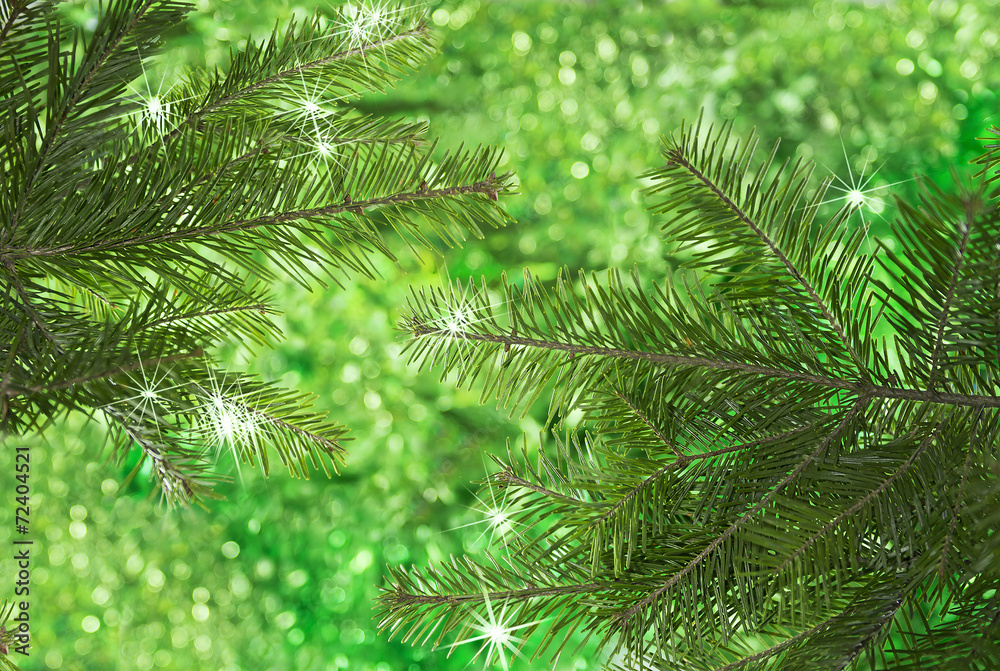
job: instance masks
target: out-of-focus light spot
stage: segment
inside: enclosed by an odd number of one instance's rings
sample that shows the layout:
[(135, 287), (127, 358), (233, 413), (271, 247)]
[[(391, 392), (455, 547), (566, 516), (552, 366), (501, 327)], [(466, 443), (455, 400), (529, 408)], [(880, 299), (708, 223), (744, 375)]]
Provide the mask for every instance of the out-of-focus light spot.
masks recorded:
[(908, 59), (904, 58), (898, 61), (896, 65), (896, 69), (899, 74), (905, 76), (912, 74), (914, 70), (914, 65), (912, 61)]
[(151, 590), (158, 591), (165, 585), (165, 576), (162, 571), (155, 569), (151, 569), (147, 574), (146, 581)]
[(647, 61), (642, 55), (634, 54), (632, 58), (631, 68), (634, 75), (638, 77), (645, 77), (649, 72), (649, 66)]
[(555, 105), (555, 98), (552, 92), (548, 91), (541, 91), (537, 97), (539, 110), (544, 112), (551, 111)]
[(577, 179), (582, 179), (588, 176), (590, 171), (589, 167), (586, 163), (578, 161), (573, 164), (571, 168), (571, 174)]
[(83, 522), (75, 521), (71, 523), (69, 528), (71, 536), (76, 539), (81, 539), (85, 537), (87, 533), (87, 527)]
[(618, 54), (618, 48), (614, 40), (606, 35), (599, 37), (597, 44), (597, 54), (600, 59), (606, 63), (610, 63), (614, 61)]
[(195, 620), (199, 622), (204, 622), (210, 617), (210, 610), (208, 606), (204, 604), (195, 604), (192, 608), (192, 615)]
[(538, 214), (543, 215), (547, 214), (551, 211), (552, 207), (551, 197), (544, 193), (535, 198), (534, 205), (534, 209)]
[(521, 55), (526, 55), (530, 50), (532, 45), (532, 41), (530, 36), (523, 32), (517, 31), (512, 36), (512, 42), (515, 52)]
[(101, 624), (100, 620), (96, 616), (89, 615), (84, 617), (81, 624), (83, 630), (88, 633), (94, 633), (100, 628)]
[(352, 353), (358, 356), (362, 356), (367, 352), (369, 345), (369, 341), (360, 335), (353, 338), (350, 343), (349, 347)]
[(979, 64), (970, 58), (964, 61), (960, 67), (960, 72), (962, 76), (968, 79), (974, 79), (978, 77), (980, 69)]
[(918, 62), (922, 69), (929, 75), (933, 77), (941, 76), (943, 68), (940, 62), (926, 54), (926, 52), (920, 55)]
[(369, 550), (363, 549), (351, 560), (350, 567), (351, 571), (357, 574), (361, 573), (367, 569), (373, 563), (373, 555)]
[(239, 555), (240, 551), (240, 547), (236, 542), (232, 541), (228, 541), (222, 545), (221, 551), (224, 556), (228, 558), (234, 558)]
[(344, 365), (341, 374), (341, 380), (346, 383), (354, 383), (360, 379), (360, 369), (358, 365), (351, 363)]
[(255, 571), (259, 577), (266, 579), (271, 577), (274, 571), (274, 565), (272, 561), (266, 558), (265, 558), (258, 561), (255, 566)]
[(102, 586), (97, 586), (94, 590), (91, 597), (93, 602), (97, 605), (104, 606), (108, 603), (111, 597), (109, 590)]
[(923, 81), (919, 87), (919, 94), (922, 101), (929, 104), (935, 101), (938, 94), (938, 90), (935, 84), (929, 81)]

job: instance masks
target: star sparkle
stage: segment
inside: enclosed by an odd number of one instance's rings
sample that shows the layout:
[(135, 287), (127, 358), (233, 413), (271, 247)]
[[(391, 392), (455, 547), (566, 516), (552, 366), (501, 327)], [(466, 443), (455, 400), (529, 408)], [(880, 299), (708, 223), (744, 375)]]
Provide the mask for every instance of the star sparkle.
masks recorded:
[(873, 214), (884, 220), (882, 213), (886, 208), (886, 190), (893, 186), (912, 180), (903, 180), (891, 183), (877, 183), (872, 185), (873, 181), (885, 162), (880, 165), (866, 177), (870, 160), (866, 157), (859, 173), (855, 175), (851, 167), (851, 162), (846, 151), (846, 147), (842, 141), (842, 149), (848, 172), (847, 180), (843, 179), (828, 168), (835, 181), (829, 187), (840, 194), (819, 203), (841, 203), (852, 209), (852, 213), (857, 212), (861, 219), (861, 224), (867, 232), (871, 222), (864, 217), (866, 212)]
[(216, 444), (216, 461), (227, 451), (231, 454), (239, 477), (242, 482), (241, 463), (246, 463), (253, 467), (262, 460), (261, 456), (270, 438), (271, 428), (265, 415), (257, 410), (259, 400), (242, 391), (238, 378), (228, 384), (213, 375), (209, 379), (209, 389), (201, 391), (204, 402), (196, 409), (201, 418), (192, 429), (192, 433), (203, 442)]
[(504, 671), (509, 671), (508, 652), (511, 660), (515, 657), (528, 661), (520, 649), (524, 645), (525, 639), (515, 635), (514, 632), (545, 622), (547, 618), (524, 623), (516, 623), (515, 617), (520, 608), (516, 606), (508, 611), (510, 605), (508, 600), (504, 600), (498, 612), (482, 577), (480, 575), (482, 592), (486, 609), (486, 617), (470, 607), (469, 612), (475, 621), (467, 623), (465, 631), (480, 633), (461, 638), (453, 643), (442, 647), (449, 649), (449, 656), (456, 647), (469, 643), (481, 642), (479, 649), (473, 657), (472, 661), (478, 659), (482, 653), (486, 651), (484, 663), (487, 667), (499, 660)]
[(491, 481), (488, 486), (489, 493), (486, 501), (477, 494), (473, 494), (480, 505), (468, 507), (483, 518), (471, 522), (453, 527), (449, 531), (483, 525), (487, 526), (474, 541), (480, 543), (489, 533), (488, 546), (492, 546), (495, 539), (499, 534), (502, 545), (507, 546), (507, 535), (515, 533), (514, 527), (517, 523), (512, 517), (513, 507), (507, 503), (507, 491), (499, 499)]

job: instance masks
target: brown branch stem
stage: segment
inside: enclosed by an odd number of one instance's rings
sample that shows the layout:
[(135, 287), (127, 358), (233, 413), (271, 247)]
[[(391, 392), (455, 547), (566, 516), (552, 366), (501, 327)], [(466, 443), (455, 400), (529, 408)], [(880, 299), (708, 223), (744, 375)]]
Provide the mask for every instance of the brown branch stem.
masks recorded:
[(14, 397), (63, 389), (93, 381), (112, 377), (139, 369), (158, 366), (163, 364), (202, 356), (203, 352), (200, 347), (190, 352), (158, 357), (142, 360), (89, 375), (74, 378), (50, 385), (35, 385), (28, 387), (10, 388), (5, 377), (3, 393), (8, 397)]
[(596, 356), (645, 361), (658, 366), (671, 366), (723, 370), (807, 383), (827, 388), (848, 391), (865, 398), (898, 399), (949, 405), (990, 408), (1000, 408), (1000, 397), (968, 394), (947, 393), (928, 390), (902, 388), (848, 380), (822, 375), (702, 356), (691, 356), (567, 343), (506, 334), (478, 333), (428, 327), (419, 322), (413, 322), (409, 328), (415, 337), (432, 336), (455, 340), (464, 340), (497, 344), (509, 349), (516, 346), (542, 349), (566, 353), (572, 357), (581, 356)]
[(356, 213), (365, 209), (405, 203), (474, 194), (490, 195), (496, 193), (493, 180), (485, 180), (474, 183), (431, 190), (420, 190), (390, 194), (385, 196), (269, 215), (249, 219), (229, 221), (218, 224), (153, 233), (128, 239), (104, 240), (82, 246), (66, 245), (50, 248), (27, 249), (4, 253), (0, 253), (0, 261), (5, 263), (25, 258), (38, 258), (87, 254), (92, 253), (115, 251), (131, 247), (190, 241), (202, 238), (286, 223), (300, 219), (315, 218), (328, 218), (348, 212)]

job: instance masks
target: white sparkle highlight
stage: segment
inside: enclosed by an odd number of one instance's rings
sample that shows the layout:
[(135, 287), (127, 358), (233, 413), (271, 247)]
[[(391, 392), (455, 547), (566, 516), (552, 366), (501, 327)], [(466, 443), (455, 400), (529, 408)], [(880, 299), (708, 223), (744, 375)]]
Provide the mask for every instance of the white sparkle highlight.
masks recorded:
[(843, 203), (859, 214), (866, 234), (871, 222), (865, 220), (865, 211), (869, 212), (884, 220), (881, 214), (887, 206), (884, 196), (887, 188), (912, 180), (903, 180), (889, 184), (879, 184), (875, 186), (869, 186), (881, 168), (881, 165), (865, 178), (869, 163), (866, 159), (859, 174), (855, 176), (851, 167), (851, 163), (846, 152), (846, 147), (842, 141), (842, 149), (848, 172), (848, 179), (844, 180), (827, 167), (836, 182), (829, 187), (841, 194), (820, 203)]
[(224, 386), (213, 374), (210, 378), (210, 388), (204, 396), (205, 402), (197, 408), (201, 418), (192, 431), (202, 442), (215, 444), (217, 462), (227, 450), (232, 456), (238, 476), (242, 482), (241, 463), (248, 463), (253, 469), (259, 463), (263, 468), (262, 455), (269, 440), (269, 425), (264, 415), (257, 411), (257, 403), (240, 389), (238, 380)]
[(505, 491), (499, 502), (491, 480), (488, 485), (489, 495), (486, 501), (477, 494), (473, 494), (481, 507), (473, 506), (468, 508), (483, 517), (482, 519), (450, 528), (449, 531), (483, 525), (487, 526), (474, 541), (479, 544), (487, 534), (489, 533), (488, 546), (492, 546), (497, 535), (501, 537), (501, 543), (507, 548), (507, 533), (514, 533), (514, 525), (518, 524), (512, 519), (513, 506), (507, 504), (507, 492)]
[(362, 4), (346, 4), (337, 22), (337, 32), (343, 35), (347, 50), (353, 50), (362, 49), (369, 45), (379, 43), (396, 34), (400, 26), (400, 19), (406, 11), (405, 7), (392, 8), (388, 3), (377, 2)]
[(460, 290), (456, 291), (457, 285), (449, 283), (449, 291), (442, 302), (440, 315), (429, 321), (429, 327), (446, 333), (450, 338), (462, 339), (462, 335), (471, 331), (477, 325), (491, 320), (493, 309), (498, 305), (492, 304), (476, 307), (468, 297), (470, 286), (459, 286)]
[(161, 75), (160, 81), (153, 86), (148, 72), (145, 67), (145, 60), (140, 57), (140, 65), (142, 69), (141, 83), (138, 88), (129, 83), (127, 86), (137, 98), (141, 106), (138, 112), (138, 123), (142, 126), (155, 130), (159, 135), (163, 135), (173, 130), (173, 105), (186, 99), (169, 102), (169, 93), (177, 86), (176, 82), (164, 90), (167, 77), (165, 73)]
[(505, 599), (499, 614), (495, 611), (490, 594), (481, 575), (480, 585), (487, 611), (486, 619), (474, 609), (468, 609), (476, 622), (467, 624), (466, 628), (481, 634), (460, 639), (453, 643), (444, 647), (449, 649), (448, 657), (454, 648), (467, 643), (482, 642), (472, 661), (475, 661), (486, 649), (487, 653), (484, 664), (487, 666), (499, 660), (504, 671), (509, 671), (508, 651), (515, 657), (528, 661), (519, 648), (526, 640), (517, 636), (513, 632), (542, 623), (545, 619), (519, 624), (513, 623), (517, 608), (514, 608), (508, 617), (509, 602)]
[(183, 382), (178, 384), (169, 384), (170, 367), (162, 371), (157, 367), (147, 371), (137, 350), (137, 361), (140, 375), (129, 374), (121, 384), (121, 387), (133, 393), (109, 404), (120, 406), (126, 411), (123, 416), (124, 420), (131, 425), (138, 427), (148, 422), (155, 426), (159, 435), (165, 417), (173, 412), (167, 407), (171, 401), (168, 392), (187, 385)]

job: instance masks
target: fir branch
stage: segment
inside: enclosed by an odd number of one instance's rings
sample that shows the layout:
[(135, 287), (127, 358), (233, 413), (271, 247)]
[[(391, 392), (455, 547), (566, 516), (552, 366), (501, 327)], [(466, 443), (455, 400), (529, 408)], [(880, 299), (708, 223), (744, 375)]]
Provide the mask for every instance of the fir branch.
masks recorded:
[[(120, 428), (129, 439), (140, 447), (144, 458), (148, 458), (154, 463), (150, 473), (160, 483), (162, 495), (171, 507), (176, 504), (185, 505), (204, 496), (219, 498), (209, 490), (209, 485), (220, 480), (217, 476), (202, 474), (204, 468), (197, 461), (199, 456), (185, 453), (171, 454), (170, 449), (159, 441), (151, 438), (141, 427), (134, 424), (115, 406), (103, 407), (104, 414), (117, 422)], [(136, 466), (129, 478), (133, 478), (141, 464), (141, 460)]]
[(974, 452), (978, 446), (978, 429), (984, 411), (980, 409), (975, 416), (967, 450), (966, 458), (962, 470), (962, 475), (955, 499), (955, 503), (951, 508), (951, 517), (942, 547), (942, 551), (938, 564), (938, 581), (943, 584), (946, 576), (947, 563), (960, 513), (966, 485), (971, 471), (972, 457)]
[[(235, 406), (245, 414), (263, 420), (264, 424), (271, 426), (290, 433), (301, 439), (308, 445), (319, 445), (329, 457), (343, 459), (344, 450), (336, 440), (315, 432), (306, 429), (293, 423), (286, 421), (268, 410), (268, 405), (263, 406), (245, 403), (241, 400), (227, 399), (227, 402)], [(200, 391), (205, 397), (211, 397), (213, 392), (194, 382), (194, 387)], [(282, 460), (286, 461), (285, 465), (289, 467), (285, 451), (280, 451)], [(314, 459), (314, 466), (326, 468), (325, 462), (321, 461), (317, 463)], [(338, 438), (345, 432), (337, 430)], [(340, 472), (334, 460), (333, 464), (336, 471)], [(298, 406), (300, 410), (305, 408), (302, 406)]]
[[(667, 153), (668, 161), (683, 168), (703, 184), (761, 240), (806, 292), (822, 313), (825, 319), (835, 331), (843, 347), (850, 355), (856, 367), (857, 372), (870, 381), (870, 377), (867, 367), (858, 355), (850, 341), (843, 327), (811, 284), (784, 252), (744, 210), (740, 207), (711, 179), (701, 170), (687, 159), (679, 147)], [(825, 185), (820, 187), (820, 192), (825, 191)]]
[(421, 22), (408, 30), (390, 36), (384, 39), (292, 67), (238, 89), (204, 107), (195, 110), (163, 138), (164, 142), (170, 141), (182, 133), (184, 126), (194, 124), (201, 118), (219, 110), (232, 103), (263, 89), (288, 80), (294, 80), (303, 74), (355, 56), (366, 54), (412, 38), (426, 39), (430, 33), (426, 24)]
[(239, 220), (232, 220), (195, 227), (180, 228), (168, 231), (158, 231), (122, 239), (104, 240), (88, 243), (75, 243), (46, 247), (26, 248), (22, 251), (0, 251), (0, 261), (5, 264), (27, 258), (66, 257), (123, 250), (134, 247), (149, 247), (180, 242), (189, 242), (220, 235), (285, 224), (299, 220), (320, 218), (327, 219), (347, 213), (359, 213), (366, 209), (423, 201), (429, 201), (478, 194), (494, 198), (502, 177), (432, 190), (401, 192), (359, 201), (348, 200), (342, 203)]
[(736, 445), (707, 452), (683, 454), (637, 482), (633, 487), (589, 523), (584, 531), (592, 531), (597, 529), (616, 514), (641, 492), (669, 473), (687, 466), (693, 462), (710, 459), (727, 454), (738, 452), (772, 443), (781, 442), (788, 438), (807, 431), (813, 429), (815, 425), (809, 425), (764, 438), (745, 442)]
[(711, 671), (732, 671), (743, 667), (754, 662), (768, 659), (793, 646), (828, 628), (836, 621), (837, 617), (832, 617), (789, 638), (764, 650), (752, 654), (720, 667), (716, 667)]
[(851, 407), (840, 422), (831, 430), (815, 450), (804, 459), (780, 482), (770, 490), (769, 494), (716, 537), (696, 556), (679, 571), (675, 573), (647, 596), (639, 600), (635, 604), (615, 615), (613, 621), (616, 628), (624, 629), (632, 618), (641, 611), (650, 607), (676, 584), (699, 565), (743, 525), (770, 504), (780, 492), (802, 474), (811, 463), (828, 449), (834, 441), (839, 439), (842, 432), (854, 421), (856, 417), (868, 404), (867, 399), (858, 399)]
[(808, 539), (787, 555), (782, 563), (772, 570), (774, 574), (779, 574), (797, 559), (804, 552), (818, 540), (834, 529), (844, 520), (854, 515), (883, 493), (900, 477), (906, 473), (939, 435), (943, 428), (943, 422), (921, 442), (917, 449), (912, 452), (908, 459), (901, 464), (893, 473), (865, 496), (849, 507), (827, 523)]
[(848, 391), (863, 397), (917, 401), (948, 405), (990, 408), (1000, 406), (1000, 397), (984, 395), (949, 393), (870, 384), (778, 368), (699, 356), (690, 356), (584, 345), (505, 334), (482, 333), (430, 327), (417, 316), (405, 324), (415, 338), (433, 336), (448, 340), (461, 340), (502, 345), (507, 351), (516, 346), (533, 348), (567, 354), (571, 357), (588, 356), (648, 362), (657, 366), (685, 368), (702, 368), (740, 373), (753, 376), (794, 381), (831, 389)]
[(652, 430), (654, 434), (676, 457), (680, 458), (684, 455), (678, 448), (674, 442), (669, 440), (663, 433), (659, 426), (653, 423), (645, 412), (636, 405), (619, 390), (616, 388), (611, 392), (625, 404), (640, 421)]
[[(20, 223), (20, 219), (26, 206), (31, 202), (31, 195), (37, 181), (49, 165), (49, 156), (57, 146), (57, 142), (68, 120), (88, 91), (102, 69), (129, 38), (146, 16), (161, 0), (143, 0), (142, 4), (131, 10), (131, 15), (125, 25), (120, 27), (114, 36), (104, 44), (103, 48), (96, 54), (87, 53), (84, 62), (88, 66), (86, 70), (76, 71), (74, 79), (66, 97), (60, 99), (57, 112), (46, 120), (46, 127), (42, 145), (33, 158), (34, 168), (26, 177), (21, 189), (17, 205), (11, 214), (10, 221), (0, 237), (0, 247), (6, 246), (12, 239)], [(103, 19), (114, 15), (106, 14)], [(92, 41), (91, 48), (96, 42)], [(57, 76), (55, 72), (50, 76)]]
[(65, 380), (56, 383), (36, 385), (25, 387), (14, 387), (8, 386), (7, 375), (4, 376), (4, 385), (0, 392), (9, 397), (16, 397), (31, 394), (41, 394), (65, 389), (89, 383), (114, 377), (137, 370), (155, 367), (159, 365), (202, 357), (205, 353), (199, 348), (190, 352), (150, 358), (145, 360), (139, 360), (94, 373)]
[(426, 594), (405, 592), (398, 588), (391, 592), (393, 607), (414, 606), (460, 606), (472, 603), (480, 603), (487, 599), (494, 601), (529, 601), (536, 598), (573, 596), (591, 594), (605, 591), (614, 587), (612, 583), (595, 582), (591, 583), (518, 589), (470, 592), (462, 594)]
[(59, 354), (65, 351), (62, 345), (56, 338), (37, 309), (33, 305), (33, 300), (26, 290), (18, 275), (18, 271), (14, 262), (9, 260), (2, 260), (10, 282), (21, 301), (21, 306), (46, 340), (52, 343)]
[(236, 306), (214, 309), (210, 309), (187, 312), (166, 317), (157, 320), (150, 323), (142, 328), (149, 329), (153, 329), (163, 325), (215, 316), (243, 313), (254, 313), (263, 314), (267, 312), (274, 312), (273, 308), (269, 305), (264, 303), (255, 303), (255, 304)]
[(962, 237), (957, 247), (955, 262), (943, 300), (933, 342), (933, 349), (931, 353), (927, 383), (927, 390), (934, 390), (939, 370), (939, 364), (945, 333), (949, 318), (949, 312), (956, 294), (958, 283), (964, 269), (967, 254), (973, 228), (975, 224), (975, 215), (972, 210), (972, 204), (967, 202), (966, 207), (965, 219), (961, 226)]
[(505, 465), (503, 470), (493, 476), (493, 480), (505, 486), (511, 486), (527, 490), (551, 500), (557, 500), (567, 504), (578, 505), (592, 505), (593, 502), (580, 498), (568, 495), (548, 488), (519, 476), (511, 469)]

